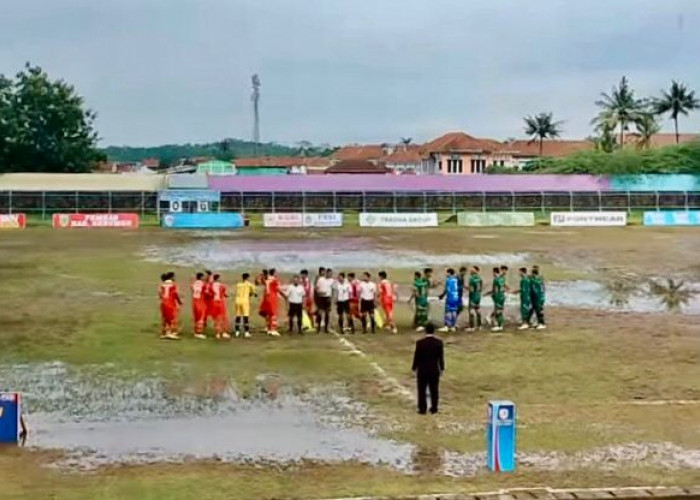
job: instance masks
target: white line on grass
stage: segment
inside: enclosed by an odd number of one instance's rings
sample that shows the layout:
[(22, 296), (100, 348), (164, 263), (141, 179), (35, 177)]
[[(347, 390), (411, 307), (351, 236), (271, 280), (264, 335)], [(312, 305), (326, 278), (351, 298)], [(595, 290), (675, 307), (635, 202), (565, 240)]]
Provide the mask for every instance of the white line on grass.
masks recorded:
[(359, 349), (356, 345), (337, 333), (335, 335), (340, 344), (350, 353), (358, 356), (366, 360), (374, 371), (380, 376), (385, 386), (389, 388), (397, 394), (408, 401), (413, 402), (413, 397), (410, 391), (395, 378), (391, 376), (375, 361), (371, 360), (368, 355)]

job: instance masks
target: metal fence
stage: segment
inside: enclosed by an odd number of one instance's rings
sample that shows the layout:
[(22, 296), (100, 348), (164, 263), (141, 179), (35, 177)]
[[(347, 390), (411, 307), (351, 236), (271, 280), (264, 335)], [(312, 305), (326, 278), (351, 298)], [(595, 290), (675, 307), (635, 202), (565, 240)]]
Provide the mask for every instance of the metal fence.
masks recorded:
[[(276, 212), (406, 212), (519, 211), (540, 212), (559, 211), (650, 210), (673, 209), (681, 210), (700, 209), (700, 192), (457, 192), (351, 192), (277, 193), (223, 192), (220, 203), (213, 204), (211, 210), (243, 213)], [(157, 192), (38, 192), (0, 191), (0, 213), (25, 213), (47, 217), (54, 213), (87, 212), (136, 212), (142, 215), (168, 212), (169, 204), (159, 200)]]

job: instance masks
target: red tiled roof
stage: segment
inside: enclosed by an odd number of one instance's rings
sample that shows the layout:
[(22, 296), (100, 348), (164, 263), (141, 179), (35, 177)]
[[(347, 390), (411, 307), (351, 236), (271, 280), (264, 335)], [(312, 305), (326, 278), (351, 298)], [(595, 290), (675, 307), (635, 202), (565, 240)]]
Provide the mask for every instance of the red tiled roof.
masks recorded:
[(382, 162), (377, 162), (366, 160), (349, 160), (341, 161), (331, 166), (325, 170), (325, 174), (388, 174), (393, 172)]
[[(650, 142), (650, 148), (657, 148), (674, 145), (676, 144), (676, 138), (675, 133), (660, 133), (652, 136)], [(679, 134), (679, 143), (690, 142), (694, 140), (700, 140), (700, 134)], [(640, 139), (640, 135), (636, 133), (631, 133), (625, 136), (625, 145), (636, 145)]]
[[(542, 155), (549, 157), (559, 157), (566, 156), (578, 151), (594, 150), (594, 145), (592, 142), (583, 140), (543, 140), (543, 146)], [(505, 144), (504, 147), (513, 153), (514, 156), (523, 156), (530, 157), (539, 156), (539, 141), (530, 142), (529, 140), (516, 140)]]
[(423, 145), (421, 149), (425, 154), (434, 153), (443, 153), (469, 151), (489, 152), (500, 149), (501, 143), (490, 139), (479, 139), (471, 136), (463, 132), (450, 132), (431, 141)]
[(321, 168), (329, 166), (331, 162), (328, 158), (320, 157), (271, 157), (259, 157), (239, 158), (232, 161), (237, 168), (256, 167), (296, 167), (303, 166)]
[(348, 160), (377, 160), (385, 155), (384, 149), (382, 145), (356, 145), (343, 146), (333, 153), (332, 158), (339, 161)]
[(149, 158), (145, 159), (140, 162), (142, 166), (156, 168), (160, 166), (160, 159), (158, 158)]
[(421, 163), (421, 157), (422, 157), (419, 146), (408, 146), (404, 151), (403, 146), (398, 146), (394, 152), (388, 155), (383, 156), (380, 160), (387, 164), (417, 164)]

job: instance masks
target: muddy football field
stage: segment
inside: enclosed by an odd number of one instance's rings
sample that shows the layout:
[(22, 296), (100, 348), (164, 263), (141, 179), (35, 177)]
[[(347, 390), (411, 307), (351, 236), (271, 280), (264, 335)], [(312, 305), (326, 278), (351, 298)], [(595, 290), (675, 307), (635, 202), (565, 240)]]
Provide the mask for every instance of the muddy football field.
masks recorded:
[[(305, 232), (252, 229), (235, 232), (169, 232), (151, 227), (132, 232), (35, 229), (0, 234), (0, 390), (23, 391), (30, 434), (22, 447), (0, 448), (1, 498), (312, 498), (480, 491), (518, 487), (690, 486), (698, 483), (700, 460), (700, 294), (700, 231), (639, 227), (562, 230), (540, 227), (511, 229), (341, 230)], [(274, 339), (259, 333), (263, 320), (255, 318), (252, 339), (194, 341), (187, 297), (182, 319), (183, 340), (160, 341), (156, 290), (160, 273), (174, 269), (184, 289), (194, 271), (212, 267), (231, 285), (242, 272), (275, 266), (285, 279), (301, 269), (320, 266), (355, 272), (387, 270), (399, 287), (399, 334), (354, 335), (312, 334)], [(431, 265), (440, 275), (446, 267), (510, 265), (509, 285), (517, 288), (516, 268), (539, 264), (547, 281), (547, 331), (517, 331), (518, 300), (508, 300), (506, 332), (457, 333), (445, 335), (447, 369), (442, 382), (441, 414), (434, 417), (416, 415), (410, 362), (417, 335), (411, 330), (410, 283), (413, 271)], [(485, 470), (484, 419), (489, 399), (511, 399), (518, 407), (518, 471), (508, 475), (493, 475)], [(441, 321), (442, 303), (431, 304), (431, 319)]]

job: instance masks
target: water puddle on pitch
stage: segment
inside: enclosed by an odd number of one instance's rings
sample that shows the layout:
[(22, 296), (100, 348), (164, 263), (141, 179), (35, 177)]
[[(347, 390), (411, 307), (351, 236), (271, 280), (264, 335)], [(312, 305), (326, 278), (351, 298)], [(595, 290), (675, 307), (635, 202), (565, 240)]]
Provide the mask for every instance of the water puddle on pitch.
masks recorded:
[(387, 268), (394, 269), (418, 269), (428, 266), (444, 267), (468, 264), (495, 265), (506, 264), (512, 266), (528, 262), (529, 255), (521, 253), (500, 253), (479, 255), (461, 254), (441, 254), (427, 253), (415, 250), (401, 250), (380, 248), (371, 240), (360, 238), (340, 238), (334, 237), (281, 240), (205, 239), (200, 239), (181, 245), (159, 246), (147, 246), (141, 254), (146, 260), (180, 266), (199, 266), (222, 270), (241, 269), (254, 270), (271, 266), (282, 272), (297, 272), (303, 268), (311, 270), (323, 266), (341, 270), (354, 270)]
[(255, 397), (243, 399), (238, 397), (232, 385), (226, 380), (210, 380), (204, 387), (174, 388), (156, 379), (128, 382), (70, 370), (62, 363), (41, 365), (23, 365), (0, 371), (0, 389), (20, 390), (25, 393), (25, 403), (30, 433), (25, 445), (31, 448), (64, 450), (68, 453), (56, 466), (87, 470), (113, 463), (137, 464), (205, 459), (239, 463), (260, 462), (294, 462), (302, 459), (329, 462), (353, 461), (366, 464), (389, 466), (398, 470), (410, 470), (412, 445), (399, 443), (377, 437), (372, 431), (349, 421), (347, 414), (359, 418), (368, 412), (364, 406), (344, 397), (331, 394), (298, 396), (284, 390), (268, 390), (262, 381)]

